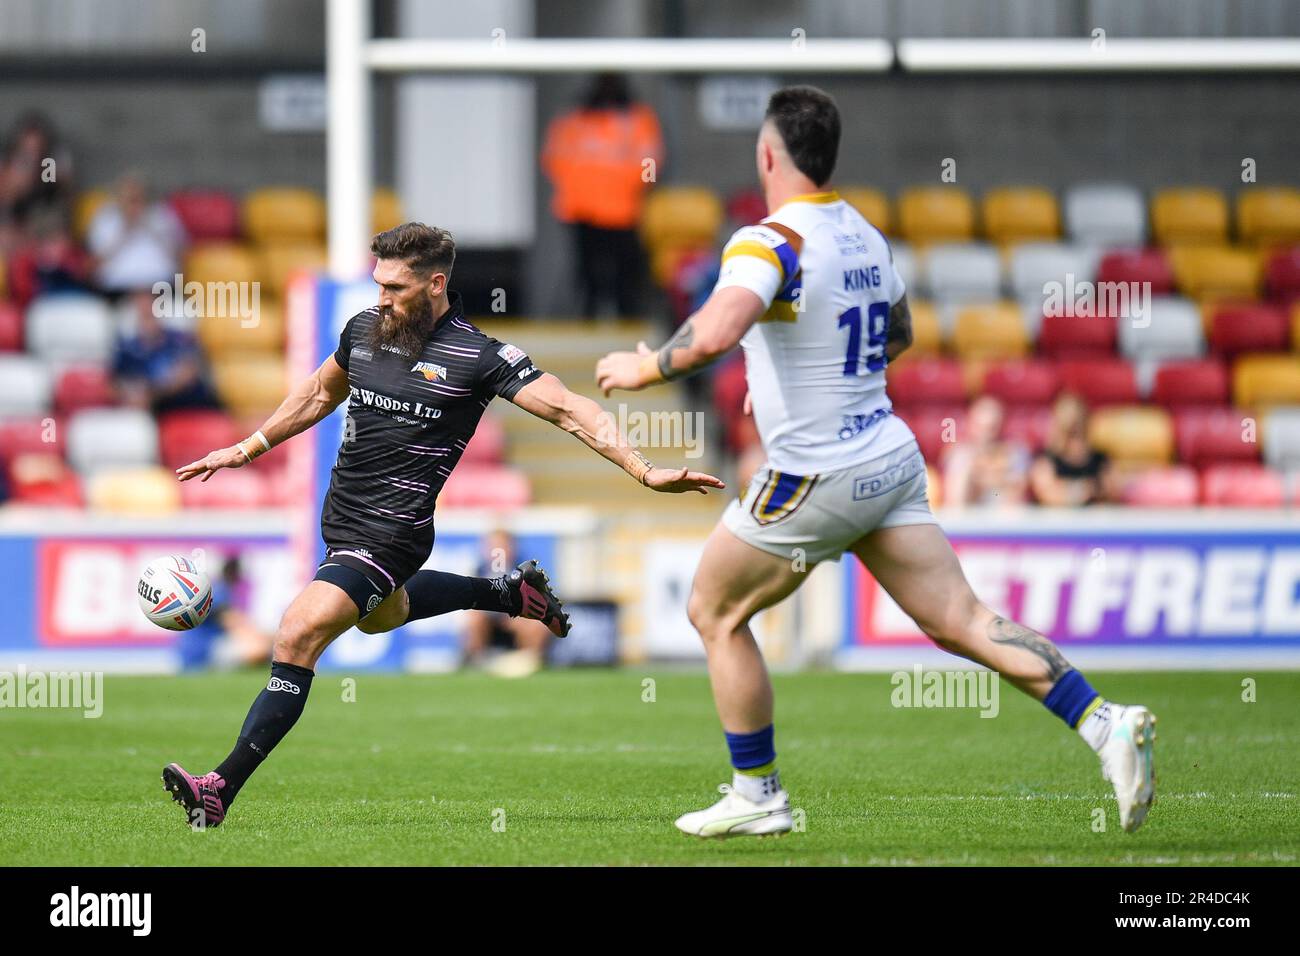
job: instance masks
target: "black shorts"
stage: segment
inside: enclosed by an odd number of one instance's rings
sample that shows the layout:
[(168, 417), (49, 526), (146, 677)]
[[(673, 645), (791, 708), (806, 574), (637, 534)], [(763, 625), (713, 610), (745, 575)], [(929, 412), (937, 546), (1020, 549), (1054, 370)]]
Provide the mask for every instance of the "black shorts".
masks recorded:
[(423, 565), (425, 558), (415, 561), (412, 557), (365, 547), (332, 547), (327, 545), (325, 557), (318, 567), (314, 580), (326, 581), (344, 590), (356, 605), (363, 618), (377, 607)]

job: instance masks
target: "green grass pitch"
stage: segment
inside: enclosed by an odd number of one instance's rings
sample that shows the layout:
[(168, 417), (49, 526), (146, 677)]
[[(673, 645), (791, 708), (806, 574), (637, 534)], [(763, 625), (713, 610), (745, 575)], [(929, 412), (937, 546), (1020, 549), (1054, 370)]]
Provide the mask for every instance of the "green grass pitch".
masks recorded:
[[(1113, 797), (1086, 745), (1042, 708), (1003, 683), (999, 716), (983, 720), (975, 710), (895, 709), (888, 675), (809, 673), (776, 677), (778, 761), (805, 829), (778, 838), (704, 841), (678, 834), (671, 822), (679, 813), (711, 803), (730, 770), (704, 675), (645, 667), (616, 671), (550, 672), (517, 682), (480, 675), (356, 676), (356, 701), (344, 701), (342, 673), (318, 674), (304, 717), (244, 790), (222, 828), (193, 833), (162, 787), (159, 770), (170, 759), (202, 773), (226, 754), (265, 673), (196, 677), (106, 678), (102, 718), (55, 710), (0, 709), (0, 863), (9, 865), (466, 864), (571, 865), (1295, 864), (1300, 841), (1300, 673), (1255, 673), (1257, 702), (1243, 702), (1239, 673), (1095, 674), (1098, 689), (1119, 701), (1143, 701), (1159, 715), (1157, 802), (1143, 830), (1132, 836), (1119, 829)], [(645, 678), (655, 678), (654, 702), (643, 701)], [(1095, 807), (1105, 809), (1105, 832), (1095, 832)]]

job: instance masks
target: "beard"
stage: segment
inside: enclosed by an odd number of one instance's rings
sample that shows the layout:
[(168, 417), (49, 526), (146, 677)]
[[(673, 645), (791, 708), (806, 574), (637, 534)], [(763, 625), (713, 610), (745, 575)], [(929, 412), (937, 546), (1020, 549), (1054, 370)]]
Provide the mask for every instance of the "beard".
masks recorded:
[(379, 316), (371, 326), (367, 337), (373, 350), (383, 349), (394, 350), (410, 356), (418, 355), (435, 323), (432, 302), (425, 298), (416, 305), (411, 306), (406, 317), (399, 318), (386, 308), (381, 308)]

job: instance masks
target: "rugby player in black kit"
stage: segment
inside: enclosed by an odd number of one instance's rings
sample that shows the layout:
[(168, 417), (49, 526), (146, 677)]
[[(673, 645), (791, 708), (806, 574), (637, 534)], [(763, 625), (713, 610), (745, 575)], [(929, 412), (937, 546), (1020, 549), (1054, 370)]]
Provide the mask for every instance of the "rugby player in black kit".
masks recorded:
[(376, 236), (370, 246), (377, 262), (372, 276), (380, 288), (378, 305), (353, 316), (342, 331), (337, 351), (295, 388), (257, 433), (176, 470), (180, 480), (207, 480), (221, 468), (239, 467), (327, 417), (347, 398), (348, 422), (321, 515), (326, 554), (315, 576), (285, 611), (276, 636), (270, 680), (250, 709), (232, 752), (212, 771), (196, 777), (174, 762), (163, 769), (163, 782), (194, 825), (219, 826), (241, 787), (302, 714), (319, 656), (334, 639), (354, 625), (366, 633), (384, 632), (407, 622), (460, 609), (484, 609), (540, 620), (559, 638), (568, 633), (568, 619), (535, 560), (500, 578), (468, 577), (421, 568), (433, 549), (435, 501), (492, 398), (499, 396), (569, 432), (654, 491), (677, 493), (724, 487), (716, 477), (683, 469), (656, 468), (628, 443), (597, 403), (569, 391), (557, 378), (538, 369), (522, 350), (487, 336), (464, 318), (459, 295), (447, 289), (456, 251), (448, 231), (409, 222)]

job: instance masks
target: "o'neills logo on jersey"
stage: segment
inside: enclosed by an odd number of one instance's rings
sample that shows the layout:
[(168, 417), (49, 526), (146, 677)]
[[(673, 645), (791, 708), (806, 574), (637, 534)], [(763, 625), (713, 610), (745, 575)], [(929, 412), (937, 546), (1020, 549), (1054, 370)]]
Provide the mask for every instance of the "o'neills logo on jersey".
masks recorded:
[(421, 361), (415, 364), (411, 371), (421, 373), (427, 381), (446, 381), (448, 376), (447, 369), (443, 366), (427, 362)]

